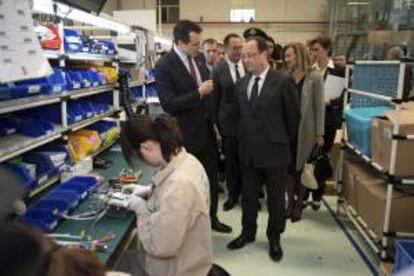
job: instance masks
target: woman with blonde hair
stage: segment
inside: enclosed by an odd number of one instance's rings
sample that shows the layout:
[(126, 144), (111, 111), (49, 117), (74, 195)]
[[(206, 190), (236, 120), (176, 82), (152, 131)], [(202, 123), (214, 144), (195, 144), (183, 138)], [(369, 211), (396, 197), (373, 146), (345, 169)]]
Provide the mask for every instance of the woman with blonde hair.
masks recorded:
[(285, 69), (292, 75), (298, 90), (301, 106), (301, 119), (298, 132), (296, 147), (292, 149), (294, 158), (289, 170), (288, 196), (287, 217), (293, 222), (298, 222), (301, 218), (303, 206), (303, 200), (305, 195), (306, 189), (301, 183), (301, 174), (304, 166), (309, 158), (314, 147), (323, 145), (325, 110), (323, 81), (320, 75), (312, 70), (309, 53), (306, 46), (302, 43), (292, 43), (285, 46), (283, 50), (283, 60)]

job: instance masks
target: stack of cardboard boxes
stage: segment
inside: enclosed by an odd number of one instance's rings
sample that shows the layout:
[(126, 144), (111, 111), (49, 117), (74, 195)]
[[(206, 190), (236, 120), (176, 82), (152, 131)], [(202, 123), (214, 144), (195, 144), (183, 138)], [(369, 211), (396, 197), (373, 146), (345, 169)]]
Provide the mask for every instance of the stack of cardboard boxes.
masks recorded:
[[(360, 159), (355, 156), (349, 156), (345, 162), (343, 178), (344, 183), (343, 190), (343, 194), (349, 203), (359, 214), (368, 225), (370, 229), (372, 229), (379, 239), (383, 236), (383, 230), (385, 215), (385, 209), (387, 193), (387, 180), (384, 175), (379, 174)], [(407, 185), (397, 185), (394, 190), (393, 195), (390, 219), (390, 232), (405, 232), (414, 233), (414, 221), (413, 217), (414, 203), (414, 187)], [(378, 118), (374, 118), (372, 122), (371, 144), (372, 148), (372, 159), (388, 171), (390, 167), (391, 143), (391, 134), (396, 115), (394, 111), (389, 111), (385, 117)], [(395, 172), (394, 175), (399, 177), (410, 178), (414, 176), (414, 141), (404, 140), (404, 141), (399, 140), (397, 148)], [(399, 132), (403, 134), (414, 134), (414, 109), (408, 109), (400, 112), (400, 128)]]

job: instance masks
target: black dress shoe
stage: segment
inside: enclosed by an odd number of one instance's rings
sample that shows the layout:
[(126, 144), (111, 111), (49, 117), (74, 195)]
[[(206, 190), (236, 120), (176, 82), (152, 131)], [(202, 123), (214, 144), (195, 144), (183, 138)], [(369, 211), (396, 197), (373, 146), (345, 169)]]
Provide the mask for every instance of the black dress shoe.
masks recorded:
[(280, 244), (280, 240), (276, 240), (274, 241), (269, 241), (269, 255), (272, 260), (276, 262), (279, 262), (283, 257), (283, 252), (282, 248)]
[(237, 203), (237, 200), (229, 199), (223, 204), (223, 211), (228, 211), (234, 208), (234, 207)]
[(222, 223), (217, 219), (212, 219), (211, 222), (211, 226), (213, 230), (219, 232), (224, 233), (228, 233), (232, 232), (232, 228), (229, 226)]
[(248, 243), (254, 242), (255, 240), (255, 238), (248, 238), (242, 234), (228, 244), (227, 247), (227, 248), (231, 250), (235, 250), (239, 249), (243, 247)]

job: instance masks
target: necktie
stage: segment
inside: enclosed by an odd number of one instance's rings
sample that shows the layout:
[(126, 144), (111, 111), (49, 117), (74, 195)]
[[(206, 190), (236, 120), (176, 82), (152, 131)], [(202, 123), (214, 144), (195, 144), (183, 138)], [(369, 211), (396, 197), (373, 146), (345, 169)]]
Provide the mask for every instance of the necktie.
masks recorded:
[(236, 80), (239, 80), (241, 78), (240, 73), (238, 69), (238, 64), (235, 64), (235, 70), (236, 76)]
[(190, 69), (190, 74), (193, 79), (196, 83), (198, 83), (197, 78), (197, 76), (195, 68), (192, 60), (193, 60), (191, 56), (188, 56), (189, 67)]
[(259, 86), (259, 82), (261, 78), (259, 77), (255, 77), (255, 81), (251, 91), (251, 93), (249, 101), (251, 107), (254, 106), (255, 103), (258, 97)]

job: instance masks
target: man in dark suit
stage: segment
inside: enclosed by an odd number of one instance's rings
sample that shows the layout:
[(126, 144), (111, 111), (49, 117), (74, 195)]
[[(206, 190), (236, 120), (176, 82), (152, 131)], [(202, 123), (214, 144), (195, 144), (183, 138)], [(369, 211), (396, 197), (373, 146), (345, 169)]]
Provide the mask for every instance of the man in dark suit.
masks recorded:
[(288, 166), (291, 161), (291, 143), (295, 140), (300, 118), (300, 108), (298, 96), (293, 80), (286, 72), (277, 72), (270, 68), (268, 61), (268, 54), (266, 40), (260, 37), (250, 37), (243, 48), (244, 61), (249, 74), (236, 84), (236, 90), (238, 95), (239, 131), (239, 152), (242, 169), (242, 234), (227, 245), (229, 249), (238, 249), (255, 240), (257, 229), (257, 219), (258, 211), (257, 206), (260, 190), (263, 183), (267, 186), (267, 204), (269, 216), (267, 228), (267, 235), (269, 242), (269, 254), (272, 260), (279, 261), (283, 258), (283, 252), (280, 242), (281, 235), (285, 229), (285, 190), (287, 179)]
[(213, 80), (215, 91), (214, 93), (215, 101), (216, 118), (218, 118), (218, 126), (222, 141), (224, 150), (226, 170), (226, 177), (228, 193), (228, 198), (223, 207), (224, 212), (230, 210), (238, 203), (241, 192), (241, 174), (238, 155), (237, 128), (237, 108), (238, 100), (235, 88), (235, 83), (246, 75), (244, 65), (241, 59), (241, 52), (243, 45), (243, 39), (238, 35), (233, 33), (226, 36), (224, 40), (224, 46), (226, 50), (228, 58), (227, 60), (218, 62), (214, 68), (213, 73)]
[(216, 151), (214, 145), (214, 133), (211, 115), (209, 109), (207, 98), (213, 91), (213, 84), (209, 77), (209, 73), (205, 63), (205, 60), (199, 52), (201, 38), (200, 34), (202, 30), (197, 24), (187, 20), (183, 20), (176, 24), (173, 31), (174, 39), (174, 47), (169, 53), (158, 61), (155, 67), (155, 83), (157, 92), (159, 96), (161, 105), (165, 111), (176, 117), (181, 128), (183, 136), (184, 145), (187, 151), (191, 153), (203, 164), (210, 182), (210, 190), (211, 200), (210, 213), (212, 225), (212, 229), (221, 232), (231, 232), (232, 228), (224, 224), (220, 223), (217, 217), (218, 199), (218, 188)]

